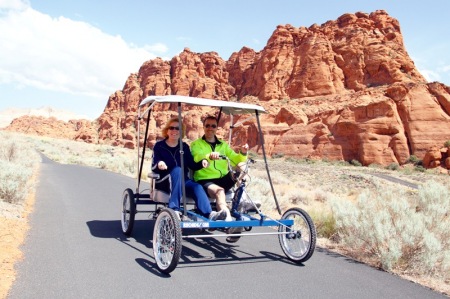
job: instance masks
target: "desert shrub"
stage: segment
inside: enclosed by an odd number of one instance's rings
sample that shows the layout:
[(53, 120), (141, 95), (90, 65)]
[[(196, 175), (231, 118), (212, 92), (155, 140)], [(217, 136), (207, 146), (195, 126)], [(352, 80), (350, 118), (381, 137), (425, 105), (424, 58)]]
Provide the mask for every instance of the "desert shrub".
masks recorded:
[(258, 178), (260, 177), (252, 176), (251, 182), (246, 190), (247, 193), (253, 201), (254, 200), (258, 201), (261, 203), (265, 210), (275, 210), (276, 208), (273, 198), (272, 191), (269, 184), (268, 184), (266, 179)]
[(302, 192), (297, 191), (299, 190), (289, 190), (289, 192), (285, 192), (282, 196), (286, 199), (284, 201), (288, 203), (290, 205), (299, 206), (304, 205), (308, 205), (310, 202), (312, 198), (310, 193)]
[(27, 145), (23, 139), (12, 134), (0, 131), (0, 200), (10, 203), (20, 203), (26, 198), (32, 185), (31, 179), (34, 170), (40, 160), (40, 157), (34, 149)]
[(396, 269), (414, 274), (431, 275), (439, 277), (450, 278), (450, 233), (447, 229), (450, 225), (450, 216), (448, 212), (450, 205), (449, 199), (450, 193), (448, 188), (431, 181), (419, 188), (416, 199), (408, 202), (406, 194), (391, 187), (385, 186), (372, 193), (366, 192), (361, 193), (356, 203), (337, 199), (331, 200), (331, 206), (336, 222), (336, 227), (340, 238), (353, 252), (354, 257), (363, 260), (376, 257), (379, 267), (388, 270)]
[(420, 172), (425, 172), (426, 170), (423, 166), (419, 165), (415, 167), (414, 170)]
[(7, 161), (11, 161), (15, 160), (17, 153), (17, 146), (15, 142), (5, 142), (2, 147), (0, 152), (1, 154), (0, 160), (1, 159)]
[(386, 169), (391, 170), (398, 170), (399, 168), (399, 164), (397, 163), (393, 163), (389, 164), (387, 167), (386, 165)]
[(316, 228), (317, 235), (321, 238), (334, 239), (337, 233), (336, 226), (336, 221), (332, 213), (328, 211), (327, 211), (310, 210), (309, 213), (312, 219)]
[(0, 198), (4, 201), (10, 203), (18, 203), (24, 200), (29, 190), (28, 186), (28, 182), (32, 174), (32, 169), (28, 168), (18, 167), (18, 164), (14, 163), (8, 161), (0, 160), (0, 169), (3, 169), (0, 173)]
[(297, 159), (293, 157), (287, 157), (285, 160), (285, 162), (292, 163), (299, 163), (299, 159)]
[(446, 142), (445, 140), (444, 147), (450, 147), (450, 140), (447, 140)]
[(338, 166), (348, 166), (349, 164), (350, 163), (344, 160), (337, 160), (329, 162), (333, 165)]
[(322, 203), (327, 201), (328, 195), (325, 191), (318, 189), (314, 191), (314, 200)]
[(281, 158), (284, 157), (285, 154), (283, 153), (273, 153), (271, 157), (275, 159), (277, 158)]
[(316, 164), (318, 161), (319, 160), (308, 158), (310, 157), (305, 157), (307, 158), (296, 160), (299, 162), (297, 163), (302, 163), (310, 165), (312, 164)]
[(414, 169), (414, 167), (403, 167), (401, 170), (402, 173), (406, 175), (411, 175), (413, 173)]
[(383, 167), (381, 165), (376, 163), (373, 163), (367, 166), (370, 168), (378, 169)]
[(361, 162), (357, 161), (359, 160), (353, 159), (349, 162), (351, 164), (349, 165), (358, 166), (362, 166)]
[(257, 153), (252, 151), (248, 151), (248, 158), (254, 159), (258, 158), (258, 154)]

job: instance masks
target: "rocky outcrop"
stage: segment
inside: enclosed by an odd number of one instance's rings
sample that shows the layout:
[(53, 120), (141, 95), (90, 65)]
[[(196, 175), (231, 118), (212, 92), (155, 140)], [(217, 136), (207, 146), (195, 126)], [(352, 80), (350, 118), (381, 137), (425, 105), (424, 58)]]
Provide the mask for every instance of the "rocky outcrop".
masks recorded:
[[(187, 48), (168, 62), (159, 58), (145, 62), (136, 74), (130, 75), (122, 89), (111, 95), (103, 113), (96, 122), (77, 131), (76, 138), (92, 142), (105, 143), (132, 148), (136, 146), (136, 132), (137, 110), (140, 101), (150, 95), (165, 95), (172, 94), (255, 103), (264, 106), (268, 113), (261, 116), (267, 154), (337, 160), (359, 160), (363, 165), (378, 164), (404, 163), (412, 154), (422, 159), (432, 147), (441, 147), (450, 137), (450, 88), (438, 82), (427, 83), (415, 67), (404, 46), (399, 23), (384, 11), (377, 11), (370, 14), (363, 13), (347, 14), (323, 24), (297, 28), (290, 25), (277, 26), (264, 49), (258, 52), (246, 47), (232, 54), (228, 61), (224, 61), (216, 52), (194, 53)], [(215, 112), (207, 108), (195, 107), (183, 107), (188, 139), (193, 140), (202, 135), (201, 116)], [(156, 106), (151, 116), (149, 133), (150, 147), (159, 134), (159, 129), (177, 110), (176, 104)], [(235, 131), (234, 143), (248, 142), (253, 151), (261, 151), (256, 142), (257, 138), (255, 122), (247, 121)], [(228, 137), (229, 118), (222, 117), (218, 133), (224, 137)]]
[(248, 95), (256, 96), (263, 101), (272, 99), (297, 98), (343, 93), (350, 89), (357, 91), (370, 87), (387, 85), (397, 82), (424, 82), (424, 79), (415, 68), (404, 47), (398, 21), (390, 17), (383, 11), (378, 11), (369, 15), (364, 13), (346, 14), (334, 21), (329, 21), (321, 26), (315, 25), (308, 28), (303, 27), (297, 28), (290, 25), (278, 26), (261, 53), (255, 53), (246, 48), (231, 56), (228, 65), (233, 82), (242, 82), (236, 91), (238, 98)]
[(5, 130), (19, 132), (27, 134), (42, 136), (47, 136), (55, 138), (78, 140), (84, 141), (90, 143), (97, 143), (98, 141), (97, 135), (95, 129), (95, 125), (91, 122), (83, 119), (77, 120), (69, 120), (68, 122), (56, 119), (55, 117), (48, 117), (27, 115), (14, 119), (11, 123)]

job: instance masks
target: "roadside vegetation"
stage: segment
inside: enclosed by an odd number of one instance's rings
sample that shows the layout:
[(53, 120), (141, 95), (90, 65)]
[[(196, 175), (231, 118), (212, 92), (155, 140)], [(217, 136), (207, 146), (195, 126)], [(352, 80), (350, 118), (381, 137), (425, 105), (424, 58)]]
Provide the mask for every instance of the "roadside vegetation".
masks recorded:
[[(351, 257), (357, 260), (404, 277), (445, 293), (450, 294), (450, 181), (449, 175), (432, 170), (425, 170), (418, 159), (412, 155), (407, 165), (398, 165), (361, 167), (359, 161), (333, 162), (286, 158), (281, 154), (276, 154), (268, 161), (274, 186), (282, 212), (293, 205), (307, 210), (315, 222), (319, 239), (318, 245)], [(7, 133), (0, 131), (0, 201), (15, 204), (22, 202), (32, 187), (30, 177), (40, 160), (38, 152), (59, 163), (91, 166), (135, 177), (137, 166), (137, 151), (103, 145), (95, 145), (72, 141)], [(250, 184), (247, 190), (251, 198), (260, 200), (265, 214), (279, 218), (270, 186), (267, 182), (264, 161), (255, 154), (249, 154), (257, 160), (250, 173)], [(379, 172), (418, 185), (418, 190), (373, 175)], [(146, 160), (142, 178), (146, 177), (150, 161)]]
[(31, 147), (27, 141), (19, 136), (11, 134), (7, 134), (0, 132), (0, 197), (1, 201), (12, 204), (21, 204), (30, 191), (34, 186), (31, 178), (40, 160), (39, 154)]

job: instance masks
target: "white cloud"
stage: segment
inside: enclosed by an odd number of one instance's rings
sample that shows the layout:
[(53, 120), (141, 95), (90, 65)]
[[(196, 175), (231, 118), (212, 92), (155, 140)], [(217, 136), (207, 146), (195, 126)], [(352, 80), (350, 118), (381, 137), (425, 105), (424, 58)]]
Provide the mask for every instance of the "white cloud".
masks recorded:
[(27, 2), (16, 0), (0, 0), (0, 39), (2, 43), (0, 50), (0, 84), (14, 84), (16, 88), (31, 86), (46, 90), (59, 91), (98, 97), (104, 97), (121, 88), (129, 74), (138, 71), (140, 66), (146, 61), (157, 56), (151, 52), (165, 53), (168, 48), (163, 44), (147, 45), (141, 48), (128, 44), (119, 36), (113, 36), (106, 34), (99, 29), (85, 22), (75, 21), (64, 17), (54, 18), (32, 9)]
[(176, 37), (176, 40), (181, 41), (190, 41), (193, 39), (190, 37), (183, 36), (180, 36)]
[(449, 65), (442, 67), (441, 70), (443, 72), (450, 72), (450, 65)]
[(21, 0), (0, 0), (0, 9), (4, 9), (21, 10), (26, 9), (28, 6), (29, 8), (29, 1)]
[(432, 70), (422, 69), (418, 71), (424, 76), (428, 83), (429, 82), (440, 81), (441, 79), (441, 77), (439, 73)]
[(166, 53), (168, 51), (168, 47), (164, 44), (160, 43), (157, 43), (153, 45), (146, 45), (145, 44), (144, 49), (151, 52), (163, 53)]

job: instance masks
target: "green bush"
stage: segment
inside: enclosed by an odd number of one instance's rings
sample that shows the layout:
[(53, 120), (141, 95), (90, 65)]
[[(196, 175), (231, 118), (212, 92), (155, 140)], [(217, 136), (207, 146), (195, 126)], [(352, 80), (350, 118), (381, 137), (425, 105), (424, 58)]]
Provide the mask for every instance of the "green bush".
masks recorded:
[(353, 159), (349, 162), (349, 163), (354, 166), (362, 166), (361, 162), (357, 161), (359, 160)]
[(414, 168), (415, 170), (416, 171), (421, 172), (425, 172), (426, 170), (423, 166), (419, 165)]
[(444, 143), (444, 147), (450, 147), (450, 140), (448, 140)]
[(416, 165), (420, 165), (422, 162), (417, 156), (413, 155), (411, 155), (406, 162), (406, 163), (410, 163)]
[(399, 164), (397, 163), (393, 163), (389, 164), (386, 168), (386, 169), (391, 170), (398, 170), (399, 168)]
[(311, 212), (311, 216), (313, 220), (314, 224), (316, 228), (317, 236), (321, 238), (334, 239), (337, 233), (336, 225), (336, 221), (334, 218), (332, 213), (317, 213)]

